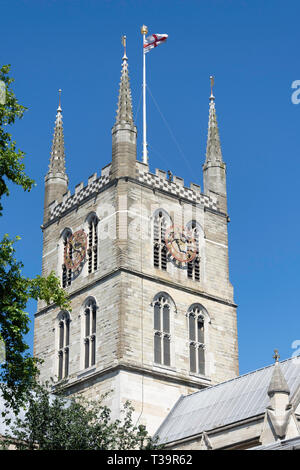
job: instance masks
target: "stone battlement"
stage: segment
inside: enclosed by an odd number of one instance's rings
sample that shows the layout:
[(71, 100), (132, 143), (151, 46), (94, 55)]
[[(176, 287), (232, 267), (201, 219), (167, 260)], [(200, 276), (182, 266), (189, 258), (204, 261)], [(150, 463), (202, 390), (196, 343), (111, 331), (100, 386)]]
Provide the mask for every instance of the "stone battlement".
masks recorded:
[(70, 191), (64, 194), (62, 202), (58, 204), (55, 200), (50, 206), (50, 220), (60, 216), (66, 211), (74, 206), (78, 205), (82, 201), (93, 194), (97, 194), (101, 188), (105, 186), (109, 181), (109, 176), (110, 168), (111, 164), (109, 164), (103, 168), (101, 172), (101, 176), (97, 179), (97, 173), (95, 173), (88, 178), (88, 183), (85, 187), (83, 182), (82, 182), (75, 186), (75, 192), (72, 196)]
[[(150, 186), (153, 188), (165, 191), (178, 197), (183, 198), (191, 202), (203, 205), (214, 210), (218, 210), (218, 206), (217, 201), (206, 195), (201, 194), (201, 189), (199, 185), (191, 182), (190, 187), (185, 187), (183, 178), (173, 175), (168, 175), (166, 171), (158, 169), (155, 170), (155, 174), (148, 172), (148, 166), (140, 162), (137, 162), (137, 180)], [(85, 187), (83, 181), (75, 186), (75, 191), (73, 195), (69, 191), (64, 194), (62, 202), (58, 204), (55, 200), (50, 206), (50, 221), (60, 216), (66, 211), (77, 205), (85, 199), (93, 194), (97, 194), (102, 187), (109, 183), (110, 179), (110, 172), (111, 164), (107, 164), (101, 171), (101, 175), (98, 179), (96, 172), (88, 178), (88, 183)]]
[(160, 169), (156, 169), (155, 174), (149, 173), (147, 165), (138, 162), (137, 169), (137, 177), (138, 181), (142, 182), (154, 188), (165, 191), (198, 204), (201, 204), (214, 210), (218, 210), (217, 200), (214, 200), (209, 196), (202, 194), (200, 186), (194, 183), (191, 183), (189, 188), (184, 186), (184, 180), (178, 176), (172, 175), (169, 177), (166, 171)]

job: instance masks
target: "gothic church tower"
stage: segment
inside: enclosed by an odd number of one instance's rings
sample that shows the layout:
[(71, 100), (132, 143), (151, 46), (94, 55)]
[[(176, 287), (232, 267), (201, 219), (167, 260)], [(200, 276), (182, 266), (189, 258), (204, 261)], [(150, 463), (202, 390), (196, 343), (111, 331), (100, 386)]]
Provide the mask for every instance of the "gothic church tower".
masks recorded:
[(43, 257), (42, 274), (46, 276), (54, 269), (70, 296), (72, 312), (60, 311), (56, 305), (47, 306), (40, 301), (35, 318), (34, 355), (44, 360), (41, 369), (41, 380), (53, 377), (58, 381), (63, 380), (67, 393), (83, 393), (88, 397), (96, 399), (106, 392), (110, 392), (106, 400), (116, 418), (125, 401), (130, 400), (134, 407), (136, 421), (146, 425), (150, 432), (154, 432), (180, 396), (234, 377), (238, 374), (238, 360), (236, 310), (228, 269), (228, 255), (226, 187), (226, 171), (222, 156), (215, 110), (215, 98), (210, 96), (209, 122), (206, 161), (203, 168), (204, 178), (204, 194), (195, 182), (186, 187), (182, 178), (158, 169), (152, 174), (146, 164), (136, 160), (136, 142), (137, 132), (133, 119), (127, 55), (123, 57), (116, 121), (112, 129), (112, 161), (103, 168), (99, 177), (96, 173), (89, 177), (87, 186), (80, 182), (72, 195), (68, 189), (68, 180), (65, 169), (65, 159), (61, 103), (58, 107), (49, 170), (45, 179), (45, 198), (43, 230)]

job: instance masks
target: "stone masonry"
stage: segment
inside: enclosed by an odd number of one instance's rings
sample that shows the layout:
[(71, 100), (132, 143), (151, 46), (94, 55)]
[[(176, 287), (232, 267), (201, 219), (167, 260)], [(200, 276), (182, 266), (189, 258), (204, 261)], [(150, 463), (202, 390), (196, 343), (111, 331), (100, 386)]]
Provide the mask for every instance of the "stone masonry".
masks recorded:
[[(66, 287), (73, 307), (70, 316), (69, 372), (65, 382), (66, 393), (83, 393), (88, 397), (96, 399), (109, 392), (106, 402), (112, 409), (114, 417), (118, 417), (122, 406), (127, 399), (134, 405), (136, 422), (145, 424), (150, 432), (154, 432), (180, 396), (229, 379), (238, 374), (238, 358), (236, 308), (233, 297), (233, 289), (229, 279), (226, 195), (224, 187), (225, 165), (217, 151), (218, 159), (214, 158), (218, 145), (214, 100), (210, 102), (210, 127), (214, 126), (213, 134), (214, 142), (208, 148), (205, 165), (205, 194), (201, 193), (199, 184), (191, 184), (188, 189), (181, 178), (174, 176), (168, 179), (164, 170), (156, 170), (155, 174), (150, 173), (148, 166), (136, 160), (136, 129), (133, 123), (127, 59), (124, 55), (123, 60), (117, 117), (112, 132), (113, 142), (112, 163), (103, 168), (100, 178), (95, 174), (89, 178), (87, 186), (78, 184), (73, 195), (66, 189), (64, 194), (58, 192), (55, 200), (49, 200), (54, 188), (55, 168), (47, 175), (46, 202), (43, 230), (43, 252), (42, 275), (46, 276), (53, 270), (61, 278), (64, 259), (63, 236), (67, 228), (73, 233), (81, 229), (88, 233), (88, 217), (92, 214), (97, 217), (98, 242), (97, 246), (98, 264), (96, 272), (88, 273), (87, 262), (82, 263), (79, 270), (73, 273), (71, 285)], [(160, 209), (169, 216), (169, 223), (184, 226), (195, 219), (200, 226), (200, 281), (188, 279), (186, 265), (177, 263), (168, 256), (167, 270), (156, 269), (153, 262), (153, 218)], [(35, 319), (34, 354), (44, 360), (41, 370), (41, 380), (58, 377), (58, 321), (59, 309), (54, 305), (47, 306), (39, 301)], [(163, 292), (171, 299), (170, 320), (170, 366), (154, 363), (154, 341), (153, 298)], [(205, 340), (205, 374), (190, 373), (188, 309), (194, 304), (200, 304), (206, 311), (204, 322)], [(84, 364), (83, 323), (85, 301), (90, 298), (94, 299), (97, 306), (96, 329), (96, 363), (87, 369)], [(67, 182), (64, 166), (60, 166), (60, 177)], [(213, 184), (210, 188), (210, 171)], [(218, 180), (222, 186), (218, 192)], [(65, 158), (60, 146), (60, 155)]]

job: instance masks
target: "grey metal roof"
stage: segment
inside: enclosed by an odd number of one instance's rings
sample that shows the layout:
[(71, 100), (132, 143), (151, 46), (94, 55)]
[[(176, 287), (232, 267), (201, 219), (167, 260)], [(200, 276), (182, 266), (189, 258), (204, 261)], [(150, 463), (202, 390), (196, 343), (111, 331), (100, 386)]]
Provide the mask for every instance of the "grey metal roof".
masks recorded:
[(285, 440), (281, 440), (274, 443), (262, 446), (262, 445), (248, 449), (249, 450), (300, 450), (300, 437), (296, 437), (294, 438)]
[[(246, 374), (216, 385), (201, 390), (186, 396), (181, 396), (156, 433), (159, 437), (160, 442), (166, 443), (178, 440), (206, 431), (255, 416), (265, 412), (266, 407), (269, 403), (269, 398), (267, 394), (268, 387), (273, 373), (274, 363), (273, 365)], [(300, 356), (283, 361), (279, 363), (290, 390), (290, 396), (291, 398), (300, 385)]]

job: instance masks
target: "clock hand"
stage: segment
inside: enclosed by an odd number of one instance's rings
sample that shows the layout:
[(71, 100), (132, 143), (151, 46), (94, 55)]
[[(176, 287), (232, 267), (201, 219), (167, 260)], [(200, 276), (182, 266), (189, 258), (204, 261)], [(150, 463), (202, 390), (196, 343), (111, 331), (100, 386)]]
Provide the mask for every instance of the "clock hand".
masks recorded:
[(176, 241), (178, 247), (180, 252), (182, 252), (181, 247), (179, 241), (180, 240), (181, 242), (181, 239), (174, 239), (174, 241)]

